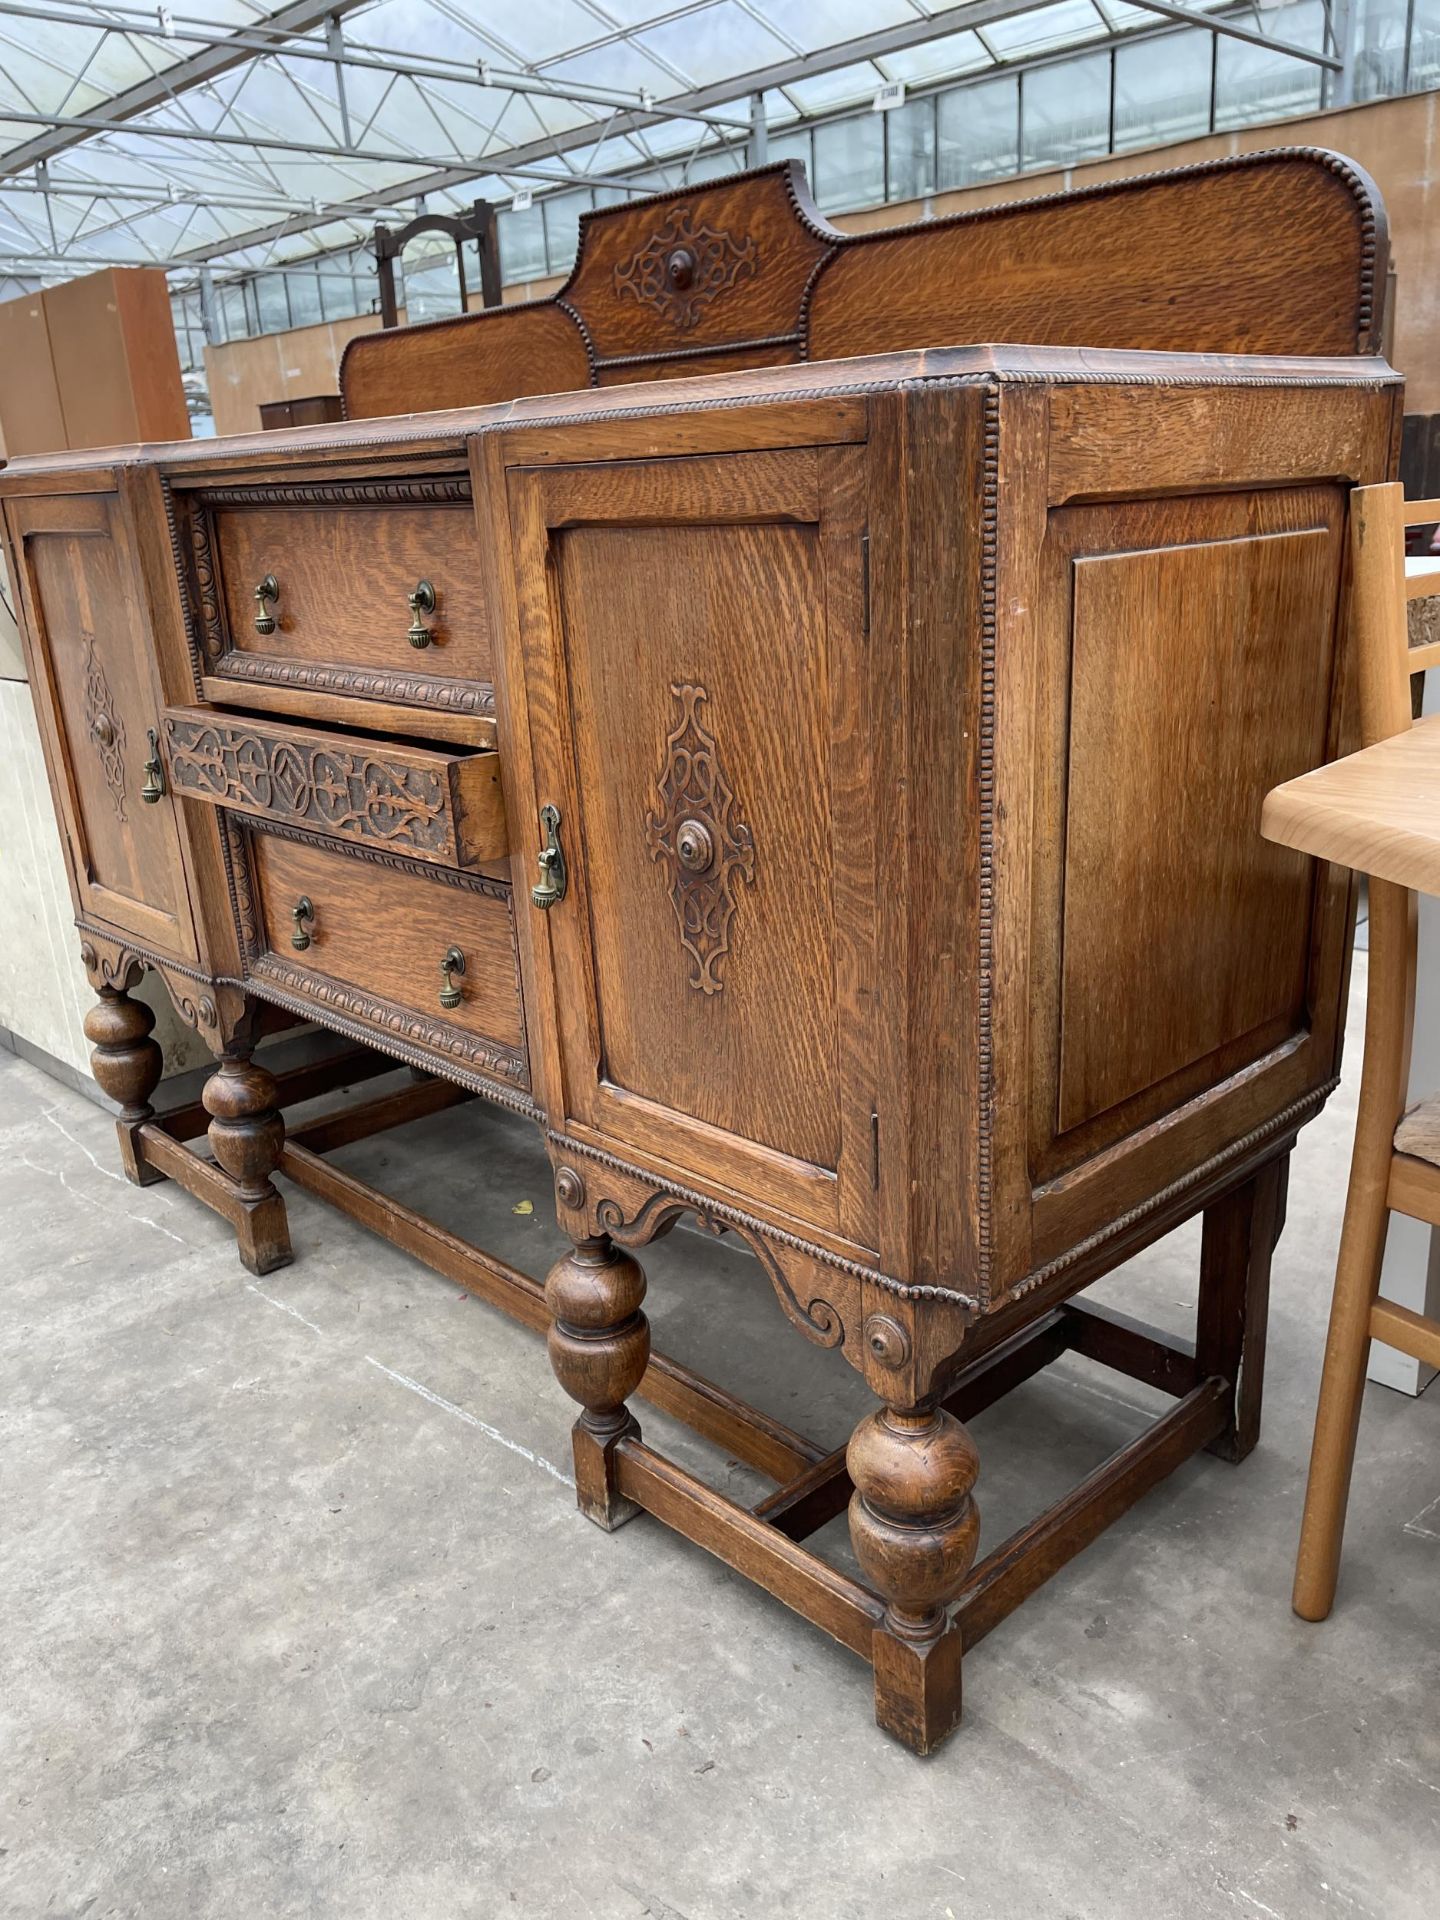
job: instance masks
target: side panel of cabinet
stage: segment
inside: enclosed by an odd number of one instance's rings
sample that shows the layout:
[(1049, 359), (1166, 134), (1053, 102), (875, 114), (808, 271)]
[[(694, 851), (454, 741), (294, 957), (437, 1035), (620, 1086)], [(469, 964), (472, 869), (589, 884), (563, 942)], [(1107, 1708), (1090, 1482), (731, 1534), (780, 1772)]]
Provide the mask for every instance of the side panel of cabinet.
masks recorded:
[(194, 962), (196, 942), (173, 802), (168, 793), (154, 804), (141, 800), (150, 729), (158, 729), (161, 701), (147, 642), (149, 619), (132, 545), (117, 494), (97, 492), (12, 500), (7, 515), (29, 648), (32, 691), (41, 720), (52, 784), (68, 849), (79, 914), (134, 937), (162, 955)]
[[(1330, 483), (1066, 506), (1050, 512), (1042, 556), (1032, 975), (1029, 1164), (1045, 1214), (1036, 1252), (1086, 1233), (1321, 1085), (1333, 1069), (1336, 1003), (1346, 938), (1346, 878), (1260, 838), (1259, 808), (1270, 787), (1323, 762), (1337, 750), (1345, 489)], [(1189, 1118), (1158, 1171), (1149, 1163), (1183, 1114)]]
[(869, 1248), (876, 1232), (874, 950), (877, 890), (871, 701), (863, 641), (864, 464), (859, 448), (804, 450), (511, 473), (509, 491), (534, 779), (533, 807), (558, 806), (570, 890), (542, 919), (559, 1026), (565, 1128), (681, 1170), (691, 1182), (731, 1190), (789, 1220)]

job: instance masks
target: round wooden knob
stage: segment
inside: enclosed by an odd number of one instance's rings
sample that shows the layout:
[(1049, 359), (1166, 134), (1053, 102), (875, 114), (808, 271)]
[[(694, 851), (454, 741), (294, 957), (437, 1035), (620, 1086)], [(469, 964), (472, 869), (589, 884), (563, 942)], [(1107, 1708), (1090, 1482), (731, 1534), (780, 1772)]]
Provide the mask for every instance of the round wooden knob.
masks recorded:
[(676, 853), (681, 865), (692, 874), (704, 874), (713, 863), (715, 850), (713, 836), (710, 829), (703, 821), (688, 819), (680, 825), (676, 835)]
[(679, 247), (671, 252), (667, 260), (667, 271), (670, 284), (678, 290), (686, 290), (693, 284), (697, 263), (694, 255), (689, 248)]
[(113, 723), (109, 715), (102, 712), (96, 716), (92, 726), (93, 735), (101, 746), (108, 749), (114, 744), (115, 732)]

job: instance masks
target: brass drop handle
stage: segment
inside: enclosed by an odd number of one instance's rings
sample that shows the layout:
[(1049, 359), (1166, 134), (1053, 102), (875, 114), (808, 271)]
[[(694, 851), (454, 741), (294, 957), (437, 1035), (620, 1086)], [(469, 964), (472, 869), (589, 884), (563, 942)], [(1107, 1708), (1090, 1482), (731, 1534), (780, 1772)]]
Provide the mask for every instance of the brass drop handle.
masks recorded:
[(440, 962), (441, 985), (438, 998), (440, 1006), (447, 1010), (454, 1010), (460, 1006), (462, 999), (462, 990), (454, 976), (463, 976), (466, 970), (466, 960), (463, 952), (456, 946), (451, 945)]
[(302, 895), (292, 910), (293, 928), (291, 939), (292, 946), (297, 950), (306, 951), (312, 944), (312, 930), (315, 919), (315, 909), (309, 897)]
[(564, 857), (558, 835), (561, 818), (559, 810), (548, 804), (541, 808), (540, 821), (546, 833), (546, 844), (537, 855), (541, 876), (539, 883), (532, 887), (532, 904), (538, 908), (546, 911), (562, 901), (566, 894), (568, 879)]
[(269, 610), (278, 601), (280, 590), (278, 582), (273, 573), (267, 573), (254, 590), (256, 608), (254, 620), (255, 631), (263, 635), (269, 635), (275, 632), (277, 624), (275, 617)]
[(159, 757), (157, 733), (155, 729), (147, 729), (147, 738), (149, 746), (149, 755), (143, 763), (144, 778), (140, 796), (143, 803), (156, 804), (164, 796), (166, 789), (163, 768)]
[(407, 637), (411, 646), (416, 649), (427, 648), (432, 642), (434, 631), (423, 623), (422, 615), (434, 615), (436, 608), (436, 594), (432, 582), (421, 578), (407, 598), (412, 618)]

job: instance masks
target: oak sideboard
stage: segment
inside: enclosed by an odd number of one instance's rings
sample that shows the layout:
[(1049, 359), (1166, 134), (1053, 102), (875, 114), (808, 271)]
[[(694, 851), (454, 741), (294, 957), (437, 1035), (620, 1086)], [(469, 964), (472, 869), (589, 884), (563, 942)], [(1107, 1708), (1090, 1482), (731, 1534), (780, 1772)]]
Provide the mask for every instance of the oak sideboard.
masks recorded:
[[(1197, 1447), (1238, 1460), (1258, 1437), (1269, 1259), (1283, 1220), (1287, 1151), (1336, 1083), (1352, 921), (1349, 877), (1259, 837), (1264, 793), (1340, 751), (1348, 723), (1343, 587), (1349, 489), (1394, 473), (1402, 387), (1377, 350), (1384, 219), (1365, 176), (1335, 155), (1282, 152), (870, 237), (835, 234), (786, 166), (593, 215), (570, 283), (551, 301), (357, 340), (345, 361), (343, 424), (15, 462), (0, 495), (94, 1010), (86, 1023), (131, 1180), (175, 1179), (234, 1222), (242, 1259), (259, 1274), (291, 1257), (278, 1169), (538, 1329), (579, 1416), (573, 1439), (580, 1507), (607, 1529), (642, 1508), (729, 1562), (873, 1664), (879, 1723), (923, 1753), (958, 1721), (961, 1652)], [(860, 1371), (880, 1406), (832, 1451), (650, 1349), (639, 1249), (685, 1214), (750, 1246), (791, 1326)], [(325, 1148), (476, 1094), (540, 1128), (571, 1253), (541, 1285), (328, 1165)], [(1063, 1500), (978, 1560), (977, 1456), (963, 1422), (1066, 1352), (1083, 1354), (1165, 1391), (1174, 1406)], [(1074, 1296), (1196, 1213), (1205, 1217), (1195, 1339), (1179, 1342)], [(282, 1108), (318, 1091), (313, 1068), (278, 1086), (254, 1043), (277, 1009), (348, 1037), (347, 1078), (402, 1061), (410, 1084), (287, 1135)], [(153, 1111), (161, 1062), (133, 984), (150, 968), (218, 1058), (200, 1110)], [(674, 1412), (776, 1484), (747, 1508), (644, 1443), (633, 1400)], [(858, 1578), (803, 1544), (847, 1505)]]

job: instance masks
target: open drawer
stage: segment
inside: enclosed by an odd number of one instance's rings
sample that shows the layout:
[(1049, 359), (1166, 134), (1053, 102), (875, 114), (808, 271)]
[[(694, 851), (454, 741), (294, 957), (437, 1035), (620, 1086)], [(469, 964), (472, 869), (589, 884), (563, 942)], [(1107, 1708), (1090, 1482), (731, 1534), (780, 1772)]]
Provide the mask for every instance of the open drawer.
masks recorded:
[(163, 715), (164, 749), (172, 792), (263, 820), (300, 827), (334, 839), (371, 845), (438, 866), (470, 868), (505, 858), (508, 851), (497, 754), (398, 743), (334, 729), (312, 729), (199, 707), (174, 707)]

